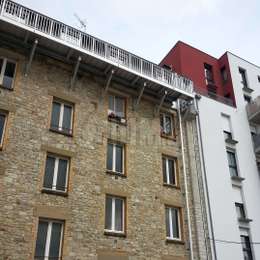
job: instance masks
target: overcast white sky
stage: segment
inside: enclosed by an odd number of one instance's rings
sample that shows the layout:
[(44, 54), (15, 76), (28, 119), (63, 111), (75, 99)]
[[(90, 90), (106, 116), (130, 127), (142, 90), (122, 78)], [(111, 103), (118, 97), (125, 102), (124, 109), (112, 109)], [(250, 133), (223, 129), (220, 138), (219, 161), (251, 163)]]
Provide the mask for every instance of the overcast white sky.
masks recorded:
[(220, 57), (226, 50), (228, 50), (260, 66), (260, 0), (142, 0), (40, 0), (16, 0), (20, 3), (73, 26), (79, 25), (74, 15), (75, 12), (83, 19), (87, 20), (87, 32), (91, 34), (152, 61), (158, 64), (178, 40), (186, 42), (216, 57)]

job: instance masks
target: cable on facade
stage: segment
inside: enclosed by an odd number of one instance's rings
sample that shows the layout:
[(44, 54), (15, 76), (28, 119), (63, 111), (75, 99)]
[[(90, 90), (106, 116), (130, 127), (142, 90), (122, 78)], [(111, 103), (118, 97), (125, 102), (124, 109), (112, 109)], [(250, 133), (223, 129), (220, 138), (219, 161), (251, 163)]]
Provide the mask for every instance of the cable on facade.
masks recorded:
[[(231, 244), (245, 244), (248, 242), (242, 242), (242, 241), (240, 242), (236, 241), (224, 240), (218, 239), (214, 239), (214, 241), (217, 242)], [(260, 245), (260, 242), (249, 242), (250, 244), (255, 245)], [(208, 238), (211, 240), (213, 240), (212, 238)]]

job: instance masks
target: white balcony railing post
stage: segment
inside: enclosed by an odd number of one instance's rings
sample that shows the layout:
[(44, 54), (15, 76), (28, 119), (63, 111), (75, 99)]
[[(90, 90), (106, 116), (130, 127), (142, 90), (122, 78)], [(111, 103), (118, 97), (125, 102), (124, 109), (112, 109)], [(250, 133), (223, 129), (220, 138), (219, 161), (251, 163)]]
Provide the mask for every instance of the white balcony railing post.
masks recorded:
[(2, 16), (2, 12), (3, 13), (5, 8), (6, 0), (3, 0), (2, 3), (1, 9), (0, 12)]

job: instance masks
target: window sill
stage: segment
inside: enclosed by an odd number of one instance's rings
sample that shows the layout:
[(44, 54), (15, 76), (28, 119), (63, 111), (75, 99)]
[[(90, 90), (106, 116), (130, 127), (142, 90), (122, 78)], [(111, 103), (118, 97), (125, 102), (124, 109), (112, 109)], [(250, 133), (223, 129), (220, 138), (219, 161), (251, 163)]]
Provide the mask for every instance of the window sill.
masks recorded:
[(14, 90), (13, 86), (12, 88), (8, 88), (2, 85), (0, 85), (0, 89), (3, 89), (9, 91), (13, 91)]
[(46, 189), (44, 188), (40, 191), (43, 193), (45, 193), (53, 195), (57, 195), (65, 197), (68, 197), (68, 192), (66, 192), (54, 190)]
[(244, 223), (248, 223), (254, 221), (252, 219), (244, 218), (238, 218), (238, 221)]
[(169, 244), (167, 243), (172, 244), (179, 244), (183, 245), (186, 243), (182, 240), (174, 239), (166, 238), (166, 243)]
[(245, 180), (245, 178), (238, 176), (231, 176), (231, 178), (232, 180), (241, 182)]
[(180, 186), (171, 184), (163, 183), (163, 186), (170, 188), (176, 189), (180, 190)]
[(111, 122), (115, 123), (120, 125), (127, 126), (127, 122), (125, 118), (124, 121), (125, 119), (125, 122), (121, 122), (121, 119), (124, 119), (122, 118), (118, 119), (114, 118), (108, 117), (108, 121)]
[(160, 137), (161, 136), (163, 138), (168, 139), (174, 141), (176, 141), (176, 137), (175, 136), (163, 134), (161, 133)]
[(248, 93), (252, 93), (254, 90), (246, 86), (245, 85), (242, 89), (243, 91)]
[(119, 237), (126, 237), (126, 233), (122, 232), (123, 233), (110, 231), (105, 230), (104, 233), (104, 235), (108, 236)]
[(226, 140), (225, 138), (225, 142), (229, 144), (234, 145), (238, 143), (239, 142), (231, 138), (227, 138)]
[(71, 137), (73, 137), (73, 134), (67, 133), (68, 132), (58, 130), (53, 128), (49, 128), (50, 131), (53, 132), (66, 136)]
[(124, 178), (128, 177), (125, 175), (127, 174), (112, 171), (108, 170), (106, 170), (106, 173), (110, 175), (113, 175), (118, 176)]

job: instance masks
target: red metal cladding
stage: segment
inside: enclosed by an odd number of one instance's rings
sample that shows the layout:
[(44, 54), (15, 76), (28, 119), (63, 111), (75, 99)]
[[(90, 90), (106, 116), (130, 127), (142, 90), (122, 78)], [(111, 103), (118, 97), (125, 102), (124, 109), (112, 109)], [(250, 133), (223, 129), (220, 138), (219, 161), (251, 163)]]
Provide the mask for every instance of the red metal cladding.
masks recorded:
[[(199, 93), (208, 95), (212, 94), (216, 96), (216, 99), (222, 102), (228, 101), (235, 106), (235, 99), (229, 65), (228, 60), (227, 53), (224, 54), (218, 59), (207, 54), (202, 51), (195, 48), (185, 43), (178, 41), (175, 45), (161, 62), (160, 64), (161, 66), (166, 65), (171, 68), (178, 73), (191, 79), (194, 83), (195, 91)], [(212, 71), (213, 77), (213, 82), (207, 82), (205, 74), (205, 66), (209, 65)]]

